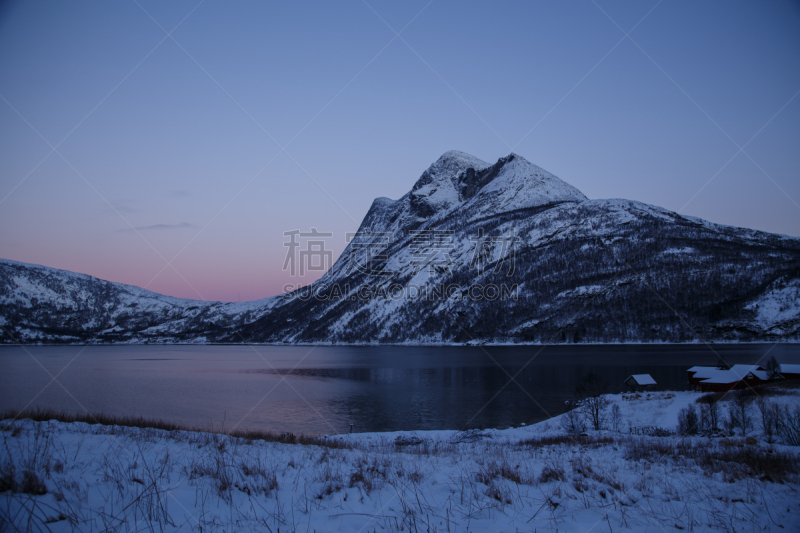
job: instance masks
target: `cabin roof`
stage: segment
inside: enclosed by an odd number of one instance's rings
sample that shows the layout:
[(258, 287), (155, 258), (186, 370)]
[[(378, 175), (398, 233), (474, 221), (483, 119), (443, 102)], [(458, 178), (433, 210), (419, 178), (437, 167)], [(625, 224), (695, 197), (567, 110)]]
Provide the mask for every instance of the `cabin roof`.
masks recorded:
[(635, 375), (630, 375), (625, 381), (626, 384), (632, 379), (636, 384), (641, 385), (655, 385), (656, 381), (648, 374), (639, 374)]
[(716, 374), (716, 373), (725, 371), (717, 367), (699, 366), (694, 366), (687, 371), (695, 373), (693, 378), (710, 377)]
[(763, 367), (759, 365), (752, 365), (736, 364), (731, 367), (730, 371), (743, 376), (749, 372), (762, 371), (766, 371)]
[(769, 380), (769, 373), (762, 369), (756, 365), (736, 365), (728, 370), (716, 369), (712, 372), (698, 376), (704, 378), (699, 383), (734, 383), (743, 380), (749, 375), (764, 381)]
[[(759, 365), (753, 365), (737, 364), (728, 369), (721, 369), (717, 367), (703, 366), (696, 366), (692, 367), (687, 371), (694, 372), (693, 378), (715, 378), (722, 375), (731, 380), (726, 382), (731, 382), (741, 380), (750, 373), (762, 380), (767, 380), (769, 375), (764, 368)], [(796, 365), (799, 372), (800, 370), (800, 365)]]

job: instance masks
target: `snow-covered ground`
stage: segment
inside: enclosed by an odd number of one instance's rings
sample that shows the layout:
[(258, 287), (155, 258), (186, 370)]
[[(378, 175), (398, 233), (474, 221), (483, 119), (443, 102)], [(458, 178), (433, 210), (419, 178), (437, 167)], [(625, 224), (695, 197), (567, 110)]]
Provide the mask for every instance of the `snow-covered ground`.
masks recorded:
[[(588, 431), (588, 437), (568, 438), (561, 428), (560, 416), (532, 426), (504, 430), (353, 434), (322, 438), (319, 445), (253, 441), (208, 433), (157, 430), (57, 422), (7, 421), (0, 423), (4, 444), (0, 454), (0, 530), (21, 531), (298, 531), (558, 531), (563, 532), (800, 530), (798, 448), (764, 442), (758, 410), (751, 405), (754, 424), (748, 438), (660, 437), (629, 435), (629, 427), (656, 426), (675, 431), (679, 409), (694, 403), (701, 394), (689, 392), (660, 392), (609, 396), (610, 404), (619, 406), (619, 430)], [(794, 408), (800, 407), (796, 388), (768, 400)]]

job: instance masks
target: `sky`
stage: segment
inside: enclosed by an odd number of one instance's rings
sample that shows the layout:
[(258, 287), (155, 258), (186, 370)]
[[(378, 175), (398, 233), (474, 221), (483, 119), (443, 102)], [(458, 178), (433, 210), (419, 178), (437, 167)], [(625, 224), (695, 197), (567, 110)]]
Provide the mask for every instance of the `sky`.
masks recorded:
[(721, 223), (800, 237), (800, 2), (679, 1), (474, 2), (430, 1), (253, 2), (120, 0), (111, 2), (7, 1), (0, 8), (0, 257), (79, 272), (175, 296), (205, 300), (246, 301), (281, 293), (286, 284), (307, 284), (320, 276), (319, 270), (299, 277), (283, 270), (288, 230), (327, 232), (326, 247), (337, 257), (376, 197), (401, 198), (429, 165), (447, 150), (463, 150), (491, 163), (513, 151), (577, 187), (590, 198), (629, 198)]

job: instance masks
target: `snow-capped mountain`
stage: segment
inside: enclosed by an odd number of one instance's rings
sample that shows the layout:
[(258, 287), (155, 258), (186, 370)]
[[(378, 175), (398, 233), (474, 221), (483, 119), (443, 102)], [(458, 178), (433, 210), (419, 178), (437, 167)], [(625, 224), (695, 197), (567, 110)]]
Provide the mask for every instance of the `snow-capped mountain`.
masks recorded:
[(425, 171), (409, 192), (398, 200), (376, 198), (349, 246), (328, 272), (310, 288), (254, 302), (226, 303), (184, 300), (47, 267), (0, 260), (0, 321), (3, 342), (339, 342), (343, 343), (580, 342), (800, 341), (800, 239), (716, 224), (635, 201), (587, 199), (580, 191), (514, 153), (490, 164), (462, 152), (447, 152)]

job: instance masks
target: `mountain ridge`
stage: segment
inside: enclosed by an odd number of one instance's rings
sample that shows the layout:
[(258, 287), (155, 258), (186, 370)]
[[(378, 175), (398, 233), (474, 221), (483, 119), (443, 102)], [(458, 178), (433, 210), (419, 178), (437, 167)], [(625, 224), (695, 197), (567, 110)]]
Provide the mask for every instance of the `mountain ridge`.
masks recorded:
[[(0, 314), (3, 342), (262, 342), (289, 343), (664, 342), (729, 341), (800, 341), (800, 238), (716, 224), (643, 203), (621, 199), (590, 200), (576, 188), (512, 152), (492, 165), (463, 152), (449, 151), (424, 171), (408, 193), (399, 199), (375, 198), (355, 235), (335, 264), (310, 288), (251, 302), (231, 303), (185, 300), (47, 267), (0, 260)], [(406, 293), (398, 300), (389, 293), (398, 288)], [(492, 286), (503, 298), (491, 297)]]

